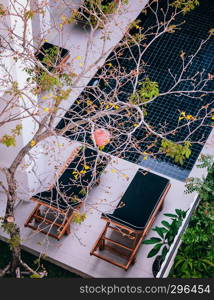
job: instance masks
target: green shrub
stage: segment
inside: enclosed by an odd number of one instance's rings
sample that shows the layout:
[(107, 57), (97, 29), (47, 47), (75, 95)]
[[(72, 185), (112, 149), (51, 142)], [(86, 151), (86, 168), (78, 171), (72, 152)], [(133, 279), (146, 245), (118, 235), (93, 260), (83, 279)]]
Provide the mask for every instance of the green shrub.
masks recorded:
[(188, 181), (187, 186), (187, 192), (198, 191), (201, 198), (201, 201), (196, 211), (191, 218), (189, 225), (182, 238), (182, 243), (175, 258), (174, 264), (168, 277), (183, 278), (214, 278), (214, 201), (213, 193), (214, 181), (213, 157), (209, 156), (202, 156), (201, 158), (199, 167), (207, 167), (209, 172), (206, 179)]
[(177, 234), (179, 229), (182, 224), (183, 221), (186, 216), (186, 211), (181, 210), (179, 209), (175, 209), (175, 213), (174, 214), (168, 213), (163, 215), (168, 217), (173, 221), (170, 223), (164, 220), (160, 223), (164, 226), (163, 227), (159, 227), (157, 226), (151, 230), (155, 231), (158, 235), (160, 237), (153, 237), (147, 240), (143, 240), (143, 244), (153, 244), (154, 246), (147, 256), (149, 258), (154, 256), (161, 252), (161, 256), (163, 260), (165, 259), (167, 252), (168, 254), (169, 249), (173, 242), (175, 237)]

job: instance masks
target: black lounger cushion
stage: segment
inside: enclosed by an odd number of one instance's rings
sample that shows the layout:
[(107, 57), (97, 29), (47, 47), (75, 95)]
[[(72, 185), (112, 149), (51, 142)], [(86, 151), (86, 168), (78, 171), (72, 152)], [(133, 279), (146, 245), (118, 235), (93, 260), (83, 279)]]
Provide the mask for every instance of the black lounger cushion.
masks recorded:
[(75, 200), (75, 198), (74, 197), (72, 202), (72, 195), (68, 196), (67, 197), (68, 193), (67, 194), (63, 193), (61, 196), (60, 193), (55, 189), (57, 188), (54, 188), (48, 191), (44, 191), (33, 196), (33, 198), (39, 200), (39, 201), (47, 204), (52, 206), (56, 208), (59, 208), (63, 210), (69, 207), (75, 208), (79, 203), (79, 202)]
[(87, 193), (93, 186), (97, 181), (108, 162), (108, 159), (104, 156), (98, 156), (98, 152), (89, 148), (81, 148), (76, 156), (56, 182), (55, 186), (51, 190), (40, 192), (32, 197), (35, 198), (42, 202), (48, 204), (57, 208), (65, 209), (77, 206), (80, 202), (84, 200)]
[(102, 214), (103, 217), (109, 218), (113, 221), (115, 221), (120, 224), (135, 230), (143, 230), (147, 224), (153, 212), (161, 198), (165, 190), (169, 183), (169, 180), (155, 174), (147, 172), (145, 176), (139, 169), (131, 182), (122, 198), (114, 212), (111, 214)]

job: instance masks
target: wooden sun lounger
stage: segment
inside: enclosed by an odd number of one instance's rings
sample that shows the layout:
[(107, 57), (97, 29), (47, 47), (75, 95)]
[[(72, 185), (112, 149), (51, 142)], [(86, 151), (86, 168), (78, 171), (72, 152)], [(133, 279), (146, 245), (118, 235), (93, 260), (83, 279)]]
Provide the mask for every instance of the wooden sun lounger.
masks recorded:
[[(119, 203), (117, 207), (112, 214), (102, 214), (101, 218), (107, 222), (103, 230), (90, 253), (91, 254), (110, 263), (126, 270), (135, 262), (136, 256), (140, 246), (152, 225), (158, 213), (162, 208), (165, 197), (171, 185), (168, 180), (160, 176), (139, 169), (134, 177), (125, 193)], [(121, 263), (100, 252), (106, 248), (117, 255), (121, 257), (125, 258), (126, 263)], [(126, 240), (126, 244), (117, 240), (113, 239), (108, 235), (116, 232), (122, 240)], [(129, 241), (127, 246), (127, 240)]]
[[(109, 160), (104, 155), (98, 155), (97, 151), (87, 148), (79, 147), (73, 151), (66, 162), (58, 173), (56, 178), (57, 182), (50, 186), (48, 190), (38, 193), (31, 198), (34, 201), (38, 203), (27, 220), (24, 225), (38, 231), (49, 235), (59, 240), (64, 234), (70, 234), (70, 224), (74, 216), (74, 212), (77, 212), (86, 199), (88, 193), (93, 186), (99, 183), (99, 179)], [(54, 233), (48, 230), (38, 227), (42, 224), (49, 228), (48, 226), (54, 226), (58, 233)], [(49, 213), (42, 214), (41, 209), (45, 208)]]

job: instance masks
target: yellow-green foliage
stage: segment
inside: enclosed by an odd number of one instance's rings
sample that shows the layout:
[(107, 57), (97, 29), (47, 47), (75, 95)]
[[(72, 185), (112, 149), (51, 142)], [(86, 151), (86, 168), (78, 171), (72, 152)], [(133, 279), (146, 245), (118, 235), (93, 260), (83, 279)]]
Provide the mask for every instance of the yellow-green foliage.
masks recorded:
[(38, 274), (33, 274), (29, 276), (31, 277), (30, 278), (38, 279), (42, 278), (42, 276)]
[(171, 5), (174, 7), (182, 10), (184, 14), (185, 14), (190, 11), (194, 9), (196, 9), (194, 8), (200, 4), (198, 0), (178, 0), (174, 1)]
[[(103, 4), (103, 0), (85, 0), (83, 4), (83, 8), (84, 8), (83, 14), (78, 12), (79, 11), (74, 11), (69, 21), (74, 21), (72, 20), (76, 19), (80, 21), (86, 21), (90, 23), (95, 28), (98, 24), (101, 29), (103, 26), (100, 21), (100, 17), (102, 19), (105, 15), (112, 14), (116, 12), (117, 7), (117, 3), (114, 1), (110, 2), (106, 4)], [(123, 5), (124, 4), (128, 4), (128, 0), (122, 0)]]
[[(18, 234), (14, 234), (11, 238), (8, 239), (8, 243), (10, 248), (11, 249), (15, 248), (20, 245), (21, 241), (19, 236)], [(3, 223), (2, 223), (1, 227), (2, 227), (5, 233), (9, 234), (14, 231), (16, 230), (16, 225), (13, 223), (9, 223), (5, 222)]]
[(1, 143), (8, 147), (12, 146), (16, 146), (16, 137), (21, 134), (22, 126), (23, 125), (17, 125), (14, 130), (13, 128), (11, 131), (12, 135), (4, 134), (2, 138), (0, 140)]
[(49, 49), (47, 49), (43, 52), (45, 52), (45, 55), (43, 59), (42, 60), (42, 61), (45, 65), (53, 67), (56, 63), (57, 57), (59, 57), (59, 49), (55, 46), (54, 46)]
[(37, 80), (37, 84), (38, 84), (42, 91), (49, 91), (55, 86), (59, 85), (59, 81), (58, 78), (55, 77), (50, 75), (44, 71), (43, 73), (42, 71)]
[(0, 16), (4, 16), (5, 15), (7, 10), (6, 9), (3, 5), (4, 4), (0, 4)]
[(70, 87), (69, 89), (63, 90), (64, 89), (59, 90), (57, 95), (53, 96), (53, 98), (55, 101), (55, 105), (58, 106), (61, 102), (62, 100), (66, 100), (69, 96), (71, 91)]
[(35, 13), (35, 11), (31, 10), (27, 11), (26, 12), (24, 15), (26, 19), (32, 19), (34, 17)]
[(87, 216), (86, 217), (86, 213), (82, 213), (82, 214), (78, 212), (75, 212), (74, 215), (73, 219), (71, 220), (75, 223), (80, 224), (85, 220)]
[(132, 94), (129, 98), (130, 103), (135, 104), (145, 103), (151, 100), (155, 97), (159, 96), (159, 86), (157, 82), (151, 81), (149, 78), (145, 78), (143, 82), (139, 82), (139, 87), (136, 92)]
[(8, 240), (9, 245), (11, 250), (14, 249), (20, 245), (21, 243), (20, 237), (17, 235), (13, 235), (13, 237)]
[(14, 136), (11, 136), (6, 134), (2, 137), (1, 142), (1, 143), (8, 147), (12, 146), (16, 146), (16, 141)]
[(163, 139), (161, 143), (161, 149), (160, 147), (159, 151), (165, 153), (167, 157), (168, 156), (175, 160), (175, 162), (180, 164), (183, 165), (184, 161), (184, 160), (189, 158), (191, 154), (191, 150), (190, 149), (191, 143), (188, 141), (184, 142), (184, 145), (178, 144), (172, 141), (166, 140), (168, 139)]

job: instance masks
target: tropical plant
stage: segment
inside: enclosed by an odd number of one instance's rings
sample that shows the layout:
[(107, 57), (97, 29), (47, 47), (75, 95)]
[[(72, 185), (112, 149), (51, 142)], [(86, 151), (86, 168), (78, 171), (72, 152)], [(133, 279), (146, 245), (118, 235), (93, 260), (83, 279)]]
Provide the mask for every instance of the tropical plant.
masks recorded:
[(214, 274), (214, 210), (214, 203), (204, 202), (200, 204), (196, 212), (192, 217), (188, 227), (184, 234), (182, 238), (182, 244), (179, 250), (175, 259), (173, 267), (169, 276), (183, 278), (213, 278)]
[(195, 178), (191, 177), (186, 180), (186, 193), (198, 192), (201, 199), (207, 201), (213, 201), (214, 197), (214, 179), (213, 181), (214, 175), (214, 170), (213, 166), (214, 162), (214, 157), (210, 155), (201, 155), (200, 159), (199, 160), (199, 164), (196, 166), (199, 168), (207, 168), (208, 174), (209, 175), (205, 178), (206, 177), (199, 178)]
[(158, 235), (160, 237), (153, 237), (147, 240), (143, 240), (143, 244), (150, 244), (155, 245), (148, 254), (147, 256), (148, 258), (152, 257), (156, 255), (161, 251), (161, 258), (164, 260), (173, 242), (175, 237), (177, 234), (179, 229), (182, 224), (183, 221), (186, 216), (186, 211), (179, 209), (175, 209), (175, 214), (168, 213), (164, 214), (164, 215), (168, 217), (173, 221), (170, 223), (164, 220), (160, 223), (164, 226), (163, 227), (159, 227), (157, 226), (151, 230), (155, 231)]
[(205, 179), (192, 178), (190, 182), (187, 183), (187, 192), (197, 191), (201, 197), (201, 201), (196, 211), (192, 216), (190, 220), (189, 225), (182, 238), (182, 243), (175, 258), (174, 263), (169, 276), (171, 277), (188, 278), (214, 278), (214, 208), (213, 195), (214, 179), (213, 156), (206, 156), (202, 155), (200, 161), (198, 168), (207, 167), (209, 171), (207, 178)]

